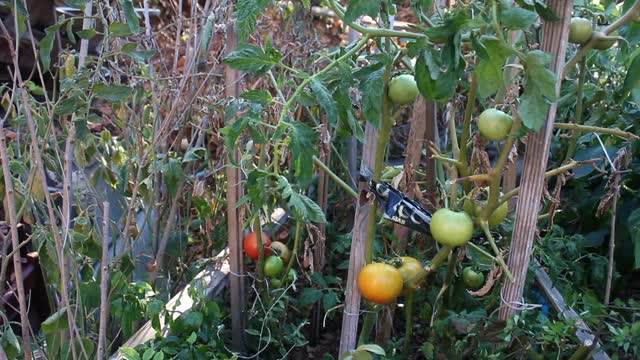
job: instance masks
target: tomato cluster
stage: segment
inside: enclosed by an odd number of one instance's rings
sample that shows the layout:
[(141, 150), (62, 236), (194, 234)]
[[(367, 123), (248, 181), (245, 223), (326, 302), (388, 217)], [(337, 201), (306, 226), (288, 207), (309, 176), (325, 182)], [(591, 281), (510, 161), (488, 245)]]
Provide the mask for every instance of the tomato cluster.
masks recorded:
[[(268, 235), (263, 232), (262, 235), (263, 250), (264, 254), (263, 271), (264, 275), (271, 278), (270, 282), (273, 287), (278, 287), (282, 284), (279, 278), (282, 275), (285, 268), (285, 263), (289, 262), (292, 253), (284, 243), (277, 241), (272, 241)], [(244, 239), (243, 244), (246, 255), (254, 260), (258, 260), (259, 256), (259, 246), (257, 234), (255, 231), (248, 234)], [(295, 269), (291, 269), (287, 275), (287, 281), (294, 281), (296, 277)]]

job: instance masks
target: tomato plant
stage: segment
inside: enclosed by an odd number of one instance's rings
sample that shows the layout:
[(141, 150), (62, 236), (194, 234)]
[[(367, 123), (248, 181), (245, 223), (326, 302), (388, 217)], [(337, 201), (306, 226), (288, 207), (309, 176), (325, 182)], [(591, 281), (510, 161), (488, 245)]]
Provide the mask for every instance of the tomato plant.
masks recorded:
[[(259, 246), (257, 234), (254, 230), (248, 234), (244, 239), (243, 244), (245, 253), (251, 258), (255, 260), (259, 259)], [(271, 240), (267, 234), (262, 233), (262, 240), (264, 252), (265, 257), (271, 254), (270, 243), (271, 245)]]
[(435, 212), (432, 218), (430, 227), (432, 235), (436, 241), (443, 245), (451, 246), (452, 247), (464, 245), (470, 240), (473, 234), (474, 226), (473, 221), (466, 212), (456, 212), (446, 208), (442, 208)]
[(370, 301), (377, 304), (386, 304), (394, 300), (401, 293), (403, 286), (403, 278), (401, 272), (396, 268), (388, 264), (380, 263), (372, 263), (365, 266), (360, 272), (358, 276), (358, 287), (365, 298)]
[(403, 281), (403, 289), (408, 292), (414, 291), (420, 286), (427, 274), (423, 266), (417, 259), (410, 257), (400, 257), (401, 262), (401, 266), (397, 269), (400, 271)]
[(589, 41), (592, 35), (593, 30), (592, 26), (592, 22), (588, 19), (577, 17), (571, 19), (570, 27), (569, 42), (574, 44), (578, 44), (582, 45)]
[(463, 280), (466, 286), (471, 289), (476, 289), (480, 287), (484, 282), (484, 275), (480, 272), (476, 272), (470, 267), (466, 267), (463, 269), (462, 276)]
[(283, 259), (275, 255), (270, 255), (265, 259), (264, 264), (264, 275), (270, 277), (277, 277), (281, 275), (284, 269), (284, 264)]
[(419, 93), (418, 88), (413, 76), (408, 74), (404, 74), (395, 77), (390, 81), (389, 86), (389, 91), (388, 96), (393, 102), (401, 105), (410, 103), (415, 100)]
[(502, 111), (495, 109), (487, 109), (481, 113), (478, 119), (478, 127), (481, 135), (489, 140), (496, 141), (502, 141), (509, 135), (513, 122), (512, 117)]

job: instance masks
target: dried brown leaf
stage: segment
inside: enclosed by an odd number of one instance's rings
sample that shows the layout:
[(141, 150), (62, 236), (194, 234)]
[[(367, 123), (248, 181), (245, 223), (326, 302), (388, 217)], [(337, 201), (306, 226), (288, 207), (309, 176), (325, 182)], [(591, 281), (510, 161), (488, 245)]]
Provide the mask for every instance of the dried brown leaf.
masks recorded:
[(501, 267), (494, 265), (492, 269), (488, 275), (487, 280), (483, 286), (483, 287), (476, 291), (471, 291), (467, 290), (470, 295), (478, 297), (483, 296), (489, 293), (495, 283), (500, 277), (502, 273)]

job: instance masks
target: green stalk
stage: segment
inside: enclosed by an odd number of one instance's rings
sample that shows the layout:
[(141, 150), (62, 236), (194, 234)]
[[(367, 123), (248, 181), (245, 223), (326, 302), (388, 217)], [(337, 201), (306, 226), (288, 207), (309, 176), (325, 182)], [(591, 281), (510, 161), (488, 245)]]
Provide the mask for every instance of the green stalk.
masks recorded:
[(467, 152), (467, 144), (470, 138), (471, 128), (471, 120), (477, 94), (478, 83), (475, 71), (472, 75), (472, 79), (465, 109), (463, 125), (460, 143), (461, 143), (460, 153), (458, 158), (461, 165), (458, 166), (461, 176), (465, 177), (471, 174), (469, 167)]
[(496, 260), (510, 281), (513, 281), (513, 276), (503, 258), (491, 234), (489, 229), (488, 222), (485, 220), (481, 221), (480, 225), (487, 239), (488, 240), (493, 251), (496, 256)]
[(298, 220), (296, 222), (296, 231), (291, 256), (284, 272), (281, 278), (281, 284), (284, 285), (288, 274), (291, 269), (292, 268), (297, 256), (302, 230), (302, 221)]
[(405, 338), (403, 350), (403, 355), (405, 358), (409, 358), (409, 353), (412, 341), (413, 329), (413, 324), (414, 302), (414, 293), (413, 291), (406, 294), (405, 299), (406, 299), (405, 306)]
[[(461, 151), (458, 143), (455, 120), (456, 107), (452, 104), (451, 115), (449, 122), (449, 128), (452, 147), (452, 154), (454, 159), (459, 159)], [(457, 208), (456, 204), (457, 196), (457, 184), (456, 180), (458, 176), (458, 168), (452, 165), (449, 169), (450, 176), (449, 177), (450, 190), (449, 195), (449, 208), (455, 211)]]
[(363, 323), (360, 335), (358, 339), (358, 346), (362, 345), (367, 344), (371, 332), (377, 320), (377, 312), (374, 311), (370, 311), (366, 313)]
[(333, 180), (344, 190), (355, 199), (357, 199), (358, 195), (356, 191), (346, 183), (325, 164), (318, 158), (314, 154), (313, 159), (315, 164), (321, 169)]
[[(583, 106), (583, 89), (585, 80), (586, 70), (586, 58), (582, 58), (580, 61), (579, 74), (578, 80), (577, 95), (576, 113), (575, 118), (575, 123), (579, 125), (582, 124)], [(568, 146), (564, 161), (566, 162), (574, 156), (577, 146), (577, 142), (578, 138), (577, 134), (575, 130), (570, 130), (571, 137)]]

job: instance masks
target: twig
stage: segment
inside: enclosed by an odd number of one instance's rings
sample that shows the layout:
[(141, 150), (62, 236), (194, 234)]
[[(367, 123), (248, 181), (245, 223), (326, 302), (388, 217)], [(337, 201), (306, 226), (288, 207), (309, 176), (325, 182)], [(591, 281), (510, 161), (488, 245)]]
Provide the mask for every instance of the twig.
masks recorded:
[(612, 187), (614, 191), (611, 208), (611, 217), (608, 260), (608, 270), (605, 290), (604, 305), (608, 306), (610, 302), (611, 290), (612, 285), (614, 264), (615, 242), (617, 208), (617, 204), (620, 192), (620, 181), (621, 175), (616, 171), (613, 172), (613, 178)]
[(102, 360), (105, 353), (106, 339), (106, 333), (109, 316), (109, 309), (110, 305), (108, 301), (108, 285), (109, 271), (108, 256), (109, 234), (109, 223), (110, 205), (106, 200), (103, 204), (103, 220), (102, 243), (101, 272), (101, 276), (100, 289), (101, 293), (100, 314), (100, 319), (98, 339), (98, 345), (96, 359), (98, 360)]
[(564, 129), (582, 132), (591, 132), (610, 135), (616, 136), (632, 140), (639, 140), (640, 137), (632, 133), (628, 132), (615, 128), (607, 128), (592, 126), (582, 125), (575, 123), (555, 123), (553, 127), (560, 129)]
[[(0, 123), (0, 157), (2, 162), (2, 166), (5, 189), (9, 214), (11, 240), (13, 249), (19, 249), (18, 222), (16, 214), (14, 192), (11, 173), (9, 166), (9, 158), (7, 153), (6, 140), (5, 134), (2, 130), (4, 123)], [(14, 251), (13, 256), (13, 260), (16, 286), (18, 291), (18, 297), (22, 337), (25, 359), (31, 359), (30, 347), (29, 324), (29, 319), (27, 313), (26, 296), (25, 292), (20, 251)], [(5, 284), (0, 284), (1, 287)]]

